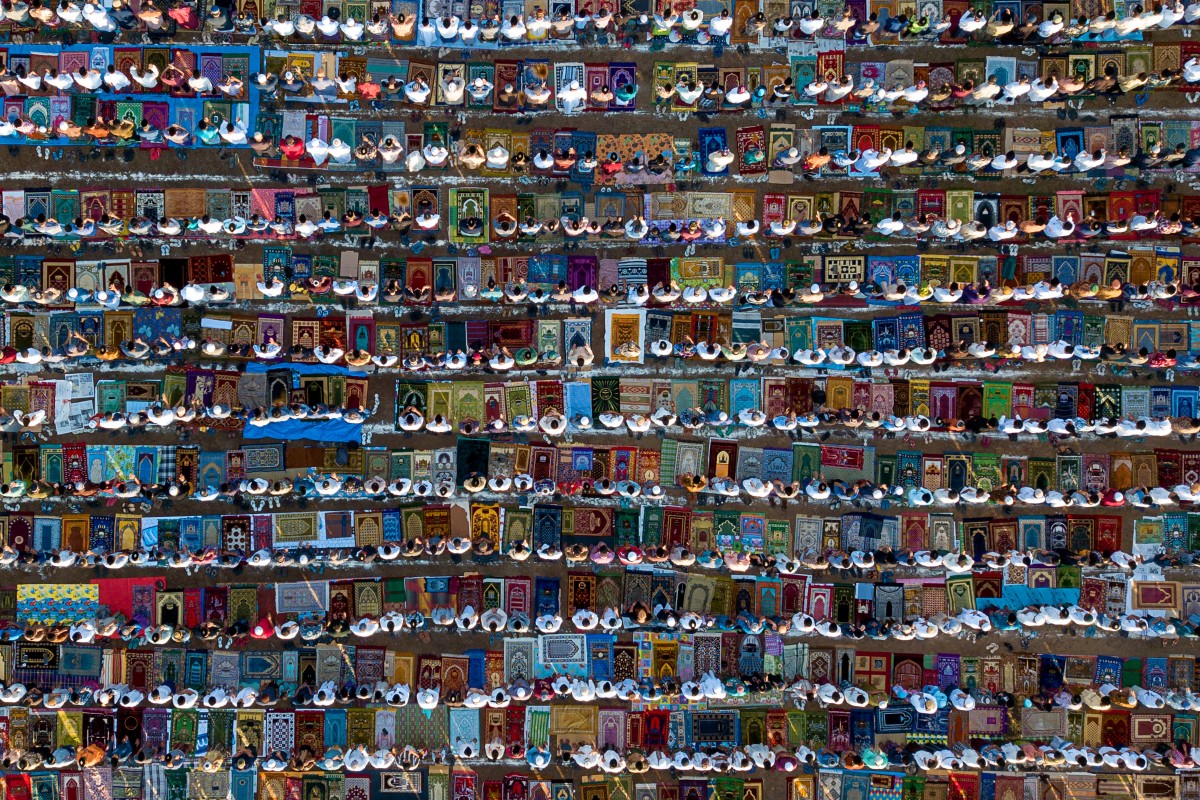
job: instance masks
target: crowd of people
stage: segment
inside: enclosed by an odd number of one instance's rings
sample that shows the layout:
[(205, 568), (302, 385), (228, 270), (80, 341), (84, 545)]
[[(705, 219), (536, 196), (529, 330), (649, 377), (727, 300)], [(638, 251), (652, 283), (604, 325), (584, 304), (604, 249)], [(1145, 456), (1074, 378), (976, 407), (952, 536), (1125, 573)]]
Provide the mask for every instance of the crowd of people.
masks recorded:
[[(702, 157), (694, 151), (676, 155), (667, 151), (624, 160), (616, 153), (578, 152), (575, 148), (541, 149), (532, 153), (513, 151), (499, 142), (485, 148), (474, 142), (447, 143), (435, 137), (418, 149), (407, 150), (395, 135), (378, 140), (372, 133), (362, 136), (356, 146), (337, 137), (327, 142), (315, 136), (305, 141), (291, 134), (276, 141), (257, 131), (247, 141), (258, 157), (307, 166), (354, 165), (362, 169), (401, 168), (408, 173), (439, 171), (454, 167), (466, 172), (511, 171), (532, 176), (572, 176), (576, 178), (650, 175), (684, 180), (725, 174), (739, 157), (727, 147), (714, 149)], [(1013, 150), (997, 153), (990, 145), (974, 152), (961, 142), (945, 150), (935, 146), (919, 149), (910, 140), (904, 147), (830, 152), (825, 146), (808, 153), (793, 145), (780, 151), (770, 161), (760, 147), (747, 151), (745, 163), (752, 166), (766, 162), (775, 170), (793, 171), (808, 178), (866, 179), (898, 174), (897, 169), (919, 169), (931, 174), (958, 173), (987, 177), (1053, 178), (1086, 175), (1120, 175), (1136, 171), (1193, 169), (1200, 160), (1200, 148), (1181, 144), (1169, 147), (1158, 142), (1133, 152), (1122, 149), (1110, 154), (1105, 148), (1075, 153), (1044, 151), (1020, 154)], [(230, 136), (244, 140), (246, 131), (229, 129)], [(601, 230), (580, 230), (576, 235), (605, 233)], [(587, 228), (588, 220), (576, 220), (575, 227)], [(513, 220), (514, 229), (525, 221)], [(182, 131), (180, 141), (189, 141)]]
[[(460, 484), (447, 480), (347, 476), (328, 472), (276, 479), (246, 478), (230, 482), (196, 484), (181, 475), (166, 483), (143, 482), (132, 476), (104, 481), (54, 482), (16, 479), (0, 486), (0, 496), (9, 503), (74, 498), (111, 498), (133, 504), (190, 499), (204, 504), (264, 496), (288, 501), (329, 500), (447, 501), (462, 496), (528, 496), (536, 498), (564, 498), (568, 497), (665, 500), (668, 492), (657, 480), (557, 481), (524, 473), (486, 476), (473, 472)], [(674, 484), (691, 495), (712, 496), (722, 501), (740, 500), (746, 503), (790, 501), (838, 507), (848, 503), (857, 508), (889, 508), (896, 505), (914, 508), (981, 508), (1044, 507), (1057, 509), (1120, 508), (1160, 509), (1178, 506), (1189, 507), (1200, 499), (1200, 487), (1197, 483), (1147, 487), (1062, 490), (1024, 484), (1004, 484), (988, 490), (973, 486), (933, 489), (861, 479), (854, 482), (816, 477), (788, 482), (748, 476), (740, 480), (684, 472), (674, 477)], [(552, 547), (537, 555), (550, 561), (562, 558), (561, 550)], [(535, 551), (519, 548), (509, 554), (519, 561), (530, 557)], [(101, 415), (110, 425), (125, 415), (115, 412)], [(1124, 421), (1117, 427), (1135, 429), (1146, 421)], [(474, 545), (462, 538), (454, 544), (464, 553)], [(617, 552), (608, 552), (609, 561), (619, 558)], [(1151, 424), (1170, 425), (1165, 419)], [(1017, 424), (1006, 419), (1005, 426)]]
[[(501, 285), (489, 277), (486, 285), (468, 284), (455, 288), (411, 287), (391, 278), (382, 286), (375, 280), (324, 276), (285, 278), (259, 275), (254, 289), (266, 301), (320, 298), (348, 303), (417, 305), (478, 301), (517, 306), (696, 308), (729, 307), (775, 309), (859, 302), (878, 307), (978, 307), (1035, 302), (1053, 304), (1064, 300), (1113, 304), (1157, 303), (1186, 305), (1196, 304), (1200, 289), (1181, 280), (1162, 279), (1138, 283), (1116, 279), (1107, 284), (1083, 280), (1068, 285), (1054, 277), (1020, 285), (972, 283), (907, 284), (902, 281), (826, 282), (772, 289), (658, 281), (654, 285), (626, 282), (602, 288), (587, 284), (571, 289), (564, 280), (551, 287), (514, 279)], [(789, 358), (804, 366), (878, 366), (929, 365), (941, 358), (956, 359), (1091, 360), (1122, 361), (1145, 366), (1147, 354), (1129, 352), (1116, 342), (1107, 350), (1059, 343), (1023, 350), (996, 343), (980, 342), (943, 353), (892, 354), (858, 353), (843, 347), (834, 352), (808, 350), (792, 353), (760, 343), (726, 344), (694, 341), (689, 337), (678, 342), (655, 340), (648, 347), (648, 355), (714, 361), (788, 363)], [(133, 308), (220, 307), (242, 301), (226, 283), (187, 283), (180, 289), (165, 280), (147, 292), (115, 282), (100, 290), (6, 284), (0, 288), (0, 302), (11, 308), (97, 307), (112, 311)], [(146, 344), (122, 353), (129, 360), (169, 356), (171, 351), (200, 351), (207, 357), (250, 356), (210, 338), (199, 341), (181, 335), (167, 340), (161, 349)], [(516, 365), (489, 353), (446, 353), (443, 360), (434, 353), (424, 355), (425, 362), (402, 363), (409, 370), (480, 367), (485, 360), (493, 370), (503, 371)], [(372, 356), (335, 347), (294, 354), (316, 357), (322, 363), (366, 366)], [(255, 358), (287, 358), (281, 343), (264, 343), (252, 351)], [(86, 340), (67, 357), (87, 355)], [(623, 355), (640, 356), (629, 342)], [(396, 366), (398, 360), (376, 366)]]
[[(568, 744), (555, 753), (543, 744), (531, 745), (494, 738), (485, 744), (460, 738), (438, 750), (409, 744), (381, 748), (332, 746), (316, 753), (309, 747), (259, 753), (255, 747), (210, 750), (196, 765), (200, 773), (257, 769), (270, 773), (336, 772), (360, 773), (369, 769), (416, 770), (429, 763), (523, 762), (537, 770), (557, 765), (614, 774), (681, 773), (741, 774), (776, 770), (787, 773), (823, 769), (928, 771), (1108, 769), (1135, 772), (1157, 769), (1195, 770), (1200, 748), (1170, 742), (1148, 748), (1079, 745), (1063, 738), (1041, 747), (1004, 742), (971, 747), (873, 746), (842, 751), (805, 745), (792, 748), (779, 743), (650, 749)], [(329, 680), (314, 688), (306, 684), (283, 696), (276, 687), (232, 693), (218, 687), (204, 691), (161, 684), (147, 693), (119, 683), (93, 689), (44, 691), (17, 683), (4, 693), (3, 702), (55, 709), (81, 707), (132, 709), (159, 706), (176, 710), (272, 708), (283, 702), (296, 709), (339, 707), (371, 700), (399, 709), (412, 703), (428, 713), (446, 701), (435, 688), (412, 689), (408, 684), (339, 684)], [(513, 702), (619, 698), (623, 700), (745, 697), (752, 682), (706, 674), (695, 681), (596, 681), (565, 677), (533, 683), (523, 680), (486, 692), (474, 688), (452, 702), (452, 708), (508, 708)], [(798, 680), (782, 690), (800, 708), (810, 704), (821, 709), (911, 707), (922, 715), (933, 715), (945, 708), (969, 711), (984, 703), (1010, 708), (1037, 707), (1030, 699), (1005, 692), (973, 692), (956, 686), (945, 689), (930, 685), (912, 692), (897, 685), (891, 692), (869, 692), (858, 687)], [(113, 747), (103, 743), (8, 753), (3, 766), (28, 771), (153, 764), (175, 771), (189, 764), (188, 753), (181, 749), (134, 748), (127, 740)], [(1064, 689), (1041, 709), (1152, 709), (1195, 710), (1198, 700), (1192, 692), (1164, 692), (1144, 687), (1124, 688), (1109, 683), (1074, 694)]]
[[(0, 564), (19, 584), (0, 636), (14, 657), (0, 662), (0, 768), (15, 798), (35, 775), (109, 770), (109, 797), (114, 772), (286, 775), (285, 794), (320, 799), (298, 773), (345, 777), (502, 763), (522, 771), (581, 770), (609, 777), (894, 774), (1196, 771), (1200, 748), (1170, 722), (1156, 744), (1105, 729), (1098, 745), (1081, 719), (1144, 713), (1182, 722), (1200, 710), (1194, 670), (1125, 672), (1107, 661), (1073, 682), (979, 675), (938, 666), (915, 682), (820, 670), (810, 651), (853, 664), (855, 648), (1007, 647), (1058, 634), (1133, 646), (1200, 638), (1191, 607), (1138, 593), (1190, 561), (1200, 489), (1180, 450), (1139, 453), (1139, 468), (1092, 470), (1080, 454), (1100, 445), (1194, 444), (1200, 427), (1187, 386), (1096, 390), (1032, 380), (1069, 365), (1125, 378), (1131, 368), (1174, 378), (1200, 368), (1192, 328), (1154, 319), (1150, 331), (1055, 315), (1060, 309), (1194, 311), (1200, 294), (1192, 272), (1166, 250), (1153, 269), (1060, 265), (946, 265), (890, 265), (887, 279), (864, 265), (786, 268), (767, 276), (761, 250), (814, 249), (860, 240), (889, 255), (897, 246), (997, 253), (1132, 243), (1186, 245), (1200, 234), (1200, 215), (1174, 188), (1109, 204), (1033, 194), (1057, 180), (1155, 180), (1200, 166), (1200, 146), (1165, 121), (1008, 137), (1002, 132), (845, 132), (703, 129), (691, 140), (617, 150), (586, 130), (513, 135), (526, 116), (608, 110), (786, 119), (797, 108), (932, 118), (953, 110), (985, 116), (1066, 105), (1059, 118), (1180, 95), (1200, 84), (1200, 59), (1191, 54), (1065, 69), (1073, 52), (1187, 40), (1200, 18), (1200, 0), (1081, 13), (1049, 7), (896, 14), (861, 6), (776, 13), (730, 8), (526, 6), (517, 13), (430, 13), (422, 7), (239, 10), (224, 4), (5, 0), (1, 12), (15, 36), (106, 45), (245, 42), (265, 56), (186, 68), (95, 57), (72, 69), (35, 68), (24, 51), (5, 52), (0, 144), (36, 144), (42, 159), (69, 145), (188, 150), (249, 151), (274, 183), (288, 170), (392, 173), (399, 185), (447, 176), (546, 185), (693, 187), (745, 178), (779, 185), (994, 179), (1030, 185), (1018, 202), (977, 209), (968, 197), (754, 199), (752, 207), (684, 202), (688, 215), (642, 202), (512, 203), (378, 187), (353, 198), (277, 196), (259, 176), (243, 197), (57, 197), (5, 192), (0, 234), (14, 250), (194, 240), (230, 246), (399, 242), (415, 255), (444, 244), (582, 250), (657, 248), (656, 256), (738, 245), (760, 272), (641, 264), (558, 266), (458, 264), (433, 277), (422, 267), (262, 261), (261, 274), (204, 259), (138, 273), (9, 263), (0, 299), (9, 326), (0, 366), (29, 382), (4, 385), (0, 430), (15, 442), (0, 474)], [(726, 48), (776, 48), (790, 60), (786, 78), (671, 67), (596, 82), (595, 72), (498, 71), (492, 52), (544, 45), (692, 51), (721, 65)], [(925, 49), (974, 44), (1037, 58), (975, 77), (842, 63), (841, 56), (876, 45)], [(544, 716), (568, 706), (660, 714), (653, 737), (540, 735)], [(263, 713), (349, 710), (391, 713), (391, 729), (337, 719), (316, 740), (263, 735)], [(401, 671), (386, 648), (400, 641), (441, 653), (447, 641), (476, 644), (457, 684), (442, 667)], [(154, 744), (115, 731), (71, 738), (75, 714), (123, 722), (158, 713), (184, 722)], [(1018, 400), (1014, 381), (945, 388), (934, 404), (924, 376), (1004, 367), (1031, 379)], [(1038, 464), (963, 453), (960, 441), (1055, 448)], [(903, 311), (885, 328), (873, 317), (787, 327), (820, 307)], [(444, 725), (444, 740), (430, 746), (395, 725), (400, 708)], [(395, 376), (395, 423), (382, 425), (363, 398)], [(246, 590), (233, 614), (227, 584), (297, 572), (305, 583)], [(751, 735), (746, 711), (783, 714), (783, 735)], [(512, 115), (507, 136), (467, 128), (472, 113)], [(231, 449), (145, 445), (137, 436), (207, 442), (228, 433)], [(445, 446), (440, 450), (369, 448), (372, 433)], [(985, 331), (949, 322), (953, 312), (1004, 315)], [(961, 471), (922, 451), (917, 442), (954, 444)], [(904, 742), (878, 740), (887, 711), (902, 712)], [(59, 729), (30, 738), (22, 720), (58, 712)], [(464, 50), (459, 69), (400, 60)], [(350, 588), (331, 606), (330, 585), (357, 574), (379, 585)], [(457, 786), (455, 800), (533, 796)], [(833, 42), (842, 55), (809, 74), (806, 59)], [(480, 321), (445, 323), (443, 311), (476, 303)], [(717, 718), (734, 726), (719, 743), (696, 734)], [(1062, 717), (1059, 735), (1039, 735), (1033, 714)], [(304, 453), (250, 440), (330, 442)], [(164, 98), (153, 115), (109, 103)], [(350, 321), (379, 311), (389, 335)], [(262, 327), (236, 315), (247, 308), (280, 318)], [(304, 112), (330, 98), (345, 120)], [(713, 381), (703, 388), (671, 383), (691, 370)], [(454, 578), (408, 576), (449, 561)], [(585, 579), (560, 602), (560, 573)], [(593, 449), (646, 436), (660, 446)], [(44, 124), (37, 99), (57, 102), (54, 123)], [(337, 796), (375, 795), (375, 777)], [(1004, 721), (993, 729), (970, 715), (987, 708)], [(582, 530), (582, 509), (596, 510), (599, 533)], [(251, 797), (216, 780), (212, 796)], [(122, 662), (135, 651), (151, 665), (139, 673)], [(97, 363), (112, 376), (65, 375)], [(203, 714), (206, 745), (186, 734)], [(968, 786), (955, 800), (993, 800)], [(1050, 519), (1078, 524), (1068, 541)], [(494, 63), (469, 69), (471, 49)]]
[[(450, 233), (495, 244), (527, 244), (542, 239), (649, 246), (697, 245), (760, 241), (786, 245), (799, 241), (856, 238), (878, 241), (892, 239), (952, 246), (1006, 247), (1013, 244), (1047, 242), (1074, 244), (1086, 242), (1146, 240), (1183, 241), (1200, 235), (1200, 219), (1157, 210), (1109, 220), (1098, 218), (1094, 212), (1077, 221), (1073, 212), (1020, 222), (1010, 219), (993, 224), (923, 213), (907, 217), (897, 212), (874, 223), (853, 214), (816, 214), (812, 219), (773, 218), (768, 224), (754, 218), (730, 222), (721, 217), (683, 221), (649, 221), (641, 214), (598, 220), (579, 213), (544, 219), (530, 216), (520, 221), (508, 211), (498, 211), (489, 221), (478, 217), (459, 221), (459, 229)], [(385, 239), (397, 233), (403, 245), (436, 240), (447, 233), (444, 219), (436, 208), (429, 206), (415, 210), (394, 212), (376, 208), (366, 214), (350, 211), (338, 216), (327, 210), (315, 221), (301, 212), (294, 221), (278, 216), (270, 220), (256, 214), (219, 219), (207, 214), (190, 219), (133, 217), (125, 220), (105, 213), (100, 219), (79, 217), (65, 224), (41, 213), (36, 218), (0, 219), (0, 230), (7, 241), (102, 241), (126, 236), (137, 241), (184, 237), (211, 240), (313, 240), (354, 234)], [(732, 300), (737, 294), (718, 287), (707, 296), (697, 295), (695, 302)], [(643, 286), (637, 296), (643, 303), (649, 299)], [(490, 286), (493, 296), (505, 290)], [(317, 291), (334, 289), (331, 282)], [(679, 291), (657, 286), (661, 292)]]
[[(262, 342), (230, 343), (211, 335), (198, 340), (178, 331), (95, 345), (76, 330), (61, 347), (46, 345), (19, 348), (10, 343), (0, 349), (0, 365), (64, 367), (74, 362), (153, 363), (199, 358), (218, 361), (247, 359), (284, 364), (302, 360), (364, 372), (388, 370), (425, 374), (483, 373), (499, 374), (559, 366), (584, 369), (597, 363), (589, 342), (574, 343), (565, 351), (479, 342), (467, 348), (399, 352), (382, 342), (374, 351), (329, 338), (314, 346), (284, 343), (269, 335)], [(987, 284), (908, 288), (903, 284), (810, 286), (806, 291), (740, 291), (735, 287), (679, 287), (675, 282), (599, 292), (587, 285), (569, 291), (563, 283), (551, 293), (516, 282), (479, 293), (465, 286), (461, 295), (511, 304), (564, 304), (577, 309), (596, 304), (626, 309), (652, 304), (656, 307), (705, 308), (730, 304), (737, 308), (809, 306), (851, 298), (901, 308), (924, 303), (936, 308), (1036, 301), (1052, 303), (1067, 297), (1113, 304), (1155, 302), (1191, 307), (1197, 296), (1196, 288), (1167, 281), (1099, 286), (1085, 282), (1066, 287), (1053, 278), (1028, 286), (992, 288)], [(785, 347), (772, 345), (766, 340), (732, 343), (681, 336), (680, 340), (613, 341), (610, 361), (676, 359), (698, 363), (757, 365), (764, 368), (863, 370), (929, 367), (934, 372), (980, 364), (1031, 365), (1082, 362), (1163, 370), (1194, 370), (1200, 363), (1190, 350), (1135, 348), (1122, 341), (1090, 345), (1059, 339), (1046, 343), (991, 342), (985, 339), (951, 342), (942, 347), (920, 346), (857, 350), (849, 345)], [(166, 283), (146, 294), (131, 288), (98, 291), (38, 289), (10, 285), (0, 289), (0, 297), (12, 307), (59, 307), (68, 302), (81, 309), (197, 306), (217, 310), (235, 298), (219, 285), (186, 284), (181, 291)], [(737, 418), (711, 418), (692, 409), (660, 410), (652, 416), (625, 419), (617, 415), (568, 422), (577, 429), (629, 429), (635, 433), (680, 425), (688, 429), (736, 424), (788, 431), (838, 424), (893, 430), (885, 416), (850, 420), (768, 417), (761, 409), (743, 409)], [(294, 300), (326, 293), (368, 304), (379, 299), (378, 284), (324, 277), (293, 282), (286, 297)], [(391, 280), (381, 295), (386, 304), (420, 305), (459, 301), (456, 291), (413, 291)], [(493, 419), (490, 429), (466, 432), (544, 431), (560, 435), (567, 427), (554, 420)], [(327, 418), (327, 411), (299, 407), (258, 410), (258, 416), (244, 422), (264, 425), (292, 418)], [(454, 421), (414, 418), (401, 421), (408, 431), (451, 432)], [(188, 423), (197, 416), (223, 419), (235, 415), (232, 408), (189, 409)], [(259, 280), (258, 291), (268, 298), (284, 297), (284, 281), (274, 277), (269, 284)], [(170, 425), (184, 417), (159, 408), (148, 424)], [(1104, 422), (1099, 419), (1082, 421), (1086, 426)]]
[(766, 44), (786, 40), (811, 40), (818, 36), (843, 38), (850, 42), (880, 44), (977, 41), (1003, 45), (1092, 43), (1129, 41), (1177, 26), (1192, 26), (1200, 19), (1200, 4), (1177, 2), (1146, 8), (1137, 3), (1121, 15), (1113, 11), (1069, 20), (1062, 12), (1022, 15), (1006, 8), (989, 15), (981, 8), (969, 8), (958, 16), (933, 19), (924, 15), (863, 14), (850, 7), (825, 17), (820, 10), (771, 18), (761, 11), (737, 25), (729, 7), (707, 14), (698, 7), (679, 12), (667, 6), (652, 13), (564, 8), (553, 13), (538, 5), (525, 14), (466, 16), (448, 13), (438, 16), (377, 11), (367, 21), (333, 7), (318, 15), (306, 13), (259, 18), (220, 4), (206, 8), (183, 0), (175, 0), (166, 7), (153, 5), (135, 11), (125, 4), (109, 6), (69, 1), (54, 5), (16, 2), (5, 17), (18, 27), (52, 35), (92, 33), (104, 41), (118, 41), (124, 33), (141, 33), (160, 43), (201, 30), (213, 35), (323, 44), (342, 42), (410, 45), (423, 48), (513, 45), (608, 37), (639, 46), (653, 42), (694, 45), (721, 45), (729, 43), (731, 35), (741, 41)]
[[(936, 109), (957, 108), (967, 109), (1003, 105), (1056, 103), (1072, 99), (1115, 98), (1144, 91), (1200, 83), (1200, 59), (1191, 58), (1179, 69), (1166, 69), (1153, 74), (1124, 75), (1112, 68), (1103, 75), (1087, 81), (1072, 77), (1020, 77), (1002, 84), (995, 73), (976, 85), (973, 79), (931, 87), (923, 78), (910, 85), (879, 85), (872, 77), (858, 81), (847, 73), (835, 79), (816, 78), (799, 87), (791, 77), (770, 86), (729, 85), (682, 75), (676, 83), (659, 83), (654, 90), (654, 110), (669, 111), (678, 107), (709, 112), (733, 113), (757, 108), (780, 109), (803, 103), (861, 104), (872, 109), (905, 108), (915, 112), (926, 106)], [(251, 84), (267, 102), (320, 97), (355, 99), (378, 111), (398, 102), (411, 109), (450, 108), (461, 106), (468, 97), (472, 104), (504, 111), (576, 113), (617, 103), (620, 108), (634, 108), (641, 87), (630, 79), (586, 89), (575, 79), (554, 91), (547, 82), (495, 85), (487, 77), (477, 76), (468, 81), (458, 72), (446, 74), (433, 86), (420, 74), (407, 81), (392, 76), (377, 82), (369, 73), (361, 78), (353, 75), (331, 76), (322, 71), (310, 76), (290, 68), (281, 73), (259, 72)], [(230, 78), (218, 85), (197, 83), (205, 91), (239, 97), (244, 86), (240, 80)], [(104, 75), (105, 85), (128, 85), (130, 79), (118, 71)], [(96, 71), (90, 81), (84, 73), (75, 77), (100, 91), (101, 74)], [(895, 158), (897, 165), (912, 163), (906, 155)]]
[[(480, 611), (468, 605), (459, 610), (449, 606), (434, 607), (430, 612), (390, 612), (378, 617), (364, 616), (356, 620), (336, 619), (274, 620), (268, 617), (253, 623), (242, 621), (229, 627), (207, 621), (194, 629), (180, 625), (146, 625), (117, 615), (102, 619), (83, 619), (70, 625), (14, 627), (4, 632), (5, 642), (65, 642), (90, 645), (112, 639), (130, 647), (186, 645), (194, 641), (269, 640), (322, 643), (432, 632), (466, 634), (552, 635), (561, 631), (618, 633), (639, 631), (678, 632), (693, 634), (737, 632), (756, 636), (765, 632), (788, 638), (915, 641), (959, 636), (965, 632), (975, 635), (1017, 632), (1046, 627), (1090, 632), (1094, 635), (1114, 634), (1150, 638), (1196, 637), (1198, 629), (1194, 623), (1151, 617), (1133, 612), (1115, 618), (1078, 606), (1033, 605), (1016, 611), (999, 609), (989, 612), (972, 609), (906, 621), (871, 621), (850, 625), (815, 618), (802, 611), (788, 617), (764, 617), (745, 611), (733, 618), (676, 609), (662, 603), (652, 609), (641, 603), (629, 608), (579, 609), (566, 618), (559, 612), (529, 614), (493, 608)], [(565, 692), (586, 703), (597, 696), (579, 697), (579, 691), (595, 691), (585, 683)], [(722, 698), (705, 695), (687, 697), (691, 700)], [(1127, 561), (1134, 560), (1126, 554), (1116, 553)], [(1035, 559), (1020, 555), (1032, 564)], [(621, 699), (637, 701), (636, 696)]]

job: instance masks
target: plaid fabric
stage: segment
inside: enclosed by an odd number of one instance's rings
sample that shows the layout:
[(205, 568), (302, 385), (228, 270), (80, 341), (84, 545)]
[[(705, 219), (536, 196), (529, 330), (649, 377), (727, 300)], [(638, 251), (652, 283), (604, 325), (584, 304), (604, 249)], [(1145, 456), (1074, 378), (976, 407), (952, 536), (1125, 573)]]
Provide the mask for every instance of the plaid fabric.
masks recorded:
[(24, 683), (30, 685), (49, 686), (55, 688), (62, 688), (73, 689), (96, 685), (96, 678), (82, 675), (73, 675), (57, 673), (50, 673), (45, 670), (14, 667), (12, 671), (13, 681)]
[(158, 449), (158, 459), (157, 482), (160, 484), (165, 484), (174, 480), (176, 476), (176, 446), (171, 445), (167, 446), (160, 446)]
[(162, 764), (147, 764), (143, 766), (144, 778), (142, 782), (142, 790), (145, 800), (167, 800), (167, 771)]

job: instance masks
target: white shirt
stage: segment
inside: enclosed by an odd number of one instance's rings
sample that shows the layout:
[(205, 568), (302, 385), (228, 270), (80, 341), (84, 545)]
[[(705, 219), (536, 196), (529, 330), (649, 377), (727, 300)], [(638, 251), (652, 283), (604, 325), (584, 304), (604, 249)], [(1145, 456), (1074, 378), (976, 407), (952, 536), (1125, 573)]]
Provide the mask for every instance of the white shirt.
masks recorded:
[(121, 70), (115, 70), (105, 74), (103, 78), (104, 83), (114, 92), (120, 92), (130, 86), (130, 80)]
[(155, 65), (150, 65), (149, 69), (143, 74), (138, 71), (136, 67), (130, 67), (130, 75), (134, 81), (146, 88), (153, 88), (157, 85), (159, 73), (158, 69)]
[[(96, 7), (89, 4), (84, 6), (83, 15), (87, 20), (97, 31), (106, 32), (110, 32), (116, 30), (116, 25), (103, 7)], [(93, 9), (89, 12), (89, 8)]]
[(74, 85), (74, 81), (71, 77), (61, 73), (54, 76), (47, 71), (44, 81), (60, 91), (65, 91)]
[(586, 91), (581, 87), (570, 87), (561, 93), (559, 97), (565, 107), (571, 108), (575, 108), (582, 104), (586, 98)]
[(239, 145), (246, 144), (247, 140), (247, 129), (241, 122), (235, 123), (234, 129), (230, 131), (223, 125), (220, 131), (220, 137), (229, 144), (234, 145)]
[(413, 103), (420, 104), (426, 103), (429, 97), (430, 89), (426, 84), (414, 81), (407, 83), (404, 90), (406, 95)]
[(327, 144), (315, 137), (306, 144), (306, 149), (315, 162), (319, 165), (323, 163), (327, 157), (329, 148)]
[(442, 89), (447, 103), (456, 104), (461, 101), (464, 91), (464, 84), (462, 80), (458, 78), (454, 78), (442, 84)]
[(102, 82), (102, 78), (99, 72), (95, 70), (89, 70), (86, 74), (81, 76), (77, 72), (73, 77), (73, 81), (86, 91), (94, 91), (99, 88)]
[(82, 19), (82, 12), (79, 6), (74, 3), (69, 3), (67, 7), (55, 6), (54, 9), (60, 19), (70, 23), (79, 23)]
[(328, 151), (328, 156), (334, 161), (340, 163), (346, 163), (350, 160), (351, 150), (347, 144), (339, 140), (335, 140), (330, 147)]

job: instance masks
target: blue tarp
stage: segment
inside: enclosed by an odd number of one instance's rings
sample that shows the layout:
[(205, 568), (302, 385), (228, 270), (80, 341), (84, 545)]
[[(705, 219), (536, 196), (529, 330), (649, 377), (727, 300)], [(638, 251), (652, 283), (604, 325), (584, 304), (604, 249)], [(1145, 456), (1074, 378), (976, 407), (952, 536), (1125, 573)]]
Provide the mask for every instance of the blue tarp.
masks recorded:
[(1006, 586), (1001, 598), (976, 598), (976, 609), (987, 611), (998, 608), (1012, 610), (1019, 610), (1031, 605), (1069, 605), (1079, 603), (1080, 589), (1029, 588), (1024, 586)]
[(246, 425), (242, 437), (247, 440), (305, 440), (321, 442), (361, 442), (362, 423), (351, 423), (340, 420), (328, 420), (316, 422), (293, 420), (276, 422), (263, 426)]
[(274, 370), (286, 369), (297, 375), (322, 375), (326, 376), (335, 375), (359, 377), (366, 375), (364, 370), (353, 370), (343, 367), (318, 363), (314, 364), (288, 362), (275, 364), (267, 362), (250, 361), (246, 365), (246, 372), (251, 373), (264, 373)]
[[(241, 98), (230, 98), (217, 91), (201, 97), (191, 92), (174, 93), (163, 83), (154, 89), (131, 93), (137, 84), (115, 94), (102, 84), (100, 91), (87, 94), (88, 102), (113, 102), (118, 104), (117, 118), (127, 117), (139, 124), (144, 115), (162, 130), (171, 122), (193, 132), (200, 120), (240, 120), (251, 136), (258, 128), (260, 93), (250, 78), (261, 70), (262, 52), (259, 47), (205, 45), (197, 46), (170, 42), (170, 52), (183, 51), (192, 53), (195, 68), (208, 76), (215, 85), (226, 72), (244, 73), (245, 89)], [(165, 46), (79, 44), (70, 46), (31, 44), (5, 46), (5, 57), (9, 67), (23, 62), (27, 69), (33, 54), (57, 55), (59, 72), (74, 72), (83, 58), (87, 66), (104, 73), (108, 66), (126, 62), (118, 57), (138, 50), (137, 65), (143, 69), (146, 52), (167, 50)], [(81, 95), (57, 93), (53, 96), (19, 94), (3, 99), (3, 115), (10, 119), (19, 111), (52, 131), (52, 139), (46, 143), (52, 148), (70, 146), (93, 146), (89, 137), (72, 140), (56, 135), (58, 122), (74, 116)], [(232, 145), (221, 143), (211, 147), (249, 148), (249, 144)], [(28, 140), (15, 136), (0, 139), (4, 142)], [(201, 146), (194, 137), (190, 146)], [(160, 141), (159, 146), (168, 146), (168, 142)], [(165, 106), (166, 119), (160, 115)]]

